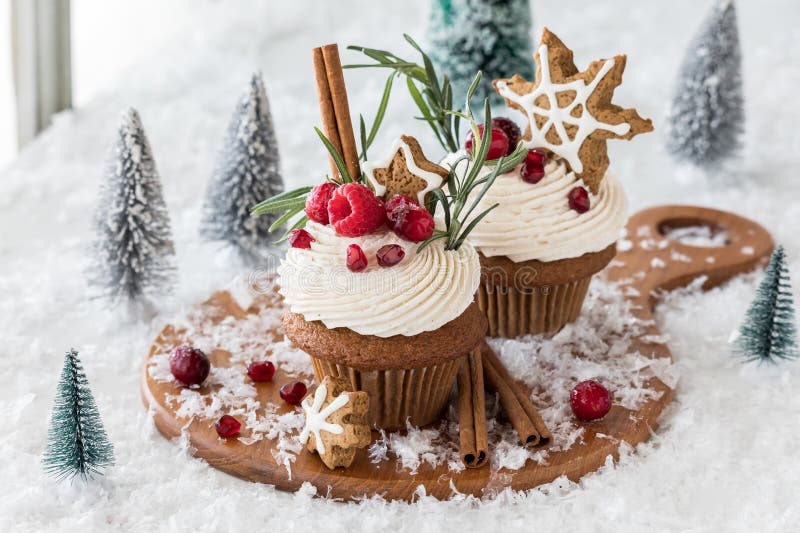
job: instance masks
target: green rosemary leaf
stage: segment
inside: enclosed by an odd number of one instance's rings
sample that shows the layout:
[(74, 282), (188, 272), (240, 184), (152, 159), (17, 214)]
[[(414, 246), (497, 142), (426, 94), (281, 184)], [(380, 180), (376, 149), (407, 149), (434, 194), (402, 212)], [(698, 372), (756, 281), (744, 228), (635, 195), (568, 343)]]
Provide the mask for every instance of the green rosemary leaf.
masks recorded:
[(289, 228), (287, 230), (283, 236), (278, 240), (273, 242), (275, 244), (279, 244), (287, 240), (289, 235), (293, 230), (300, 229), (304, 227), (308, 221), (308, 216), (304, 215), (294, 224)]
[(301, 197), (296, 197), (280, 199), (272, 198), (260, 203), (251, 210), (251, 216), (257, 216), (269, 213), (283, 212), (288, 209), (292, 209), (299, 205), (305, 205), (305, 196)]
[(453, 250), (457, 250), (463, 243), (471, 232), (477, 225), (485, 216), (500, 204), (495, 204), (487, 209), (475, 218), (461, 233), (459, 237), (452, 248), (447, 249)]
[[(366, 141), (366, 147), (370, 147), (374, 140), (385, 115), (391, 93), (393, 82), (395, 75), (393, 72), (389, 76), (386, 82), (384, 90), (373, 124)], [(366, 148), (364, 148), (365, 158), (366, 161)]]
[(345, 163), (341, 155), (336, 148), (331, 142), (317, 127), (313, 128), (320, 138), (333, 159), (336, 166), (341, 176), (344, 183), (351, 183), (353, 180), (348, 171)]
[(445, 228), (449, 228), (451, 223), (450, 214), (450, 208), (449, 201), (447, 197), (442, 189), (434, 189), (431, 193), (433, 198), (436, 200), (431, 207), (435, 208), (431, 214), (434, 214), (435, 210), (436, 202), (442, 203), (444, 216)]
[(251, 212), (265, 205), (269, 205), (273, 202), (282, 200), (290, 198), (294, 198), (302, 196), (304, 197), (313, 187), (304, 187), (284, 192), (263, 201), (258, 204), (251, 209)]
[(437, 139), (442, 146), (446, 146), (438, 129), (436, 126), (436, 121), (431, 112), (427, 104), (420, 93), (418, 88), (411, 78), (407, 78), (407, 85), (413, 100), (419, 109), (423, 116), (422, 119), (429, 123), (431, 126)]
[(364, 115), (359, 114), (359, 126), (361, 145), (362, 149), (359, 159), (363, 161), (367, 161), (367, 150), (368, 146), (367, 139), (365, 122), (363, 116)]
[(424, 241), (419, 245), (417, 249), (417, 253), (419, 253), (432, 243), (438, 240), (443, 238), (447, 238), (448, 234), (445, 232), (438, 233), (434, 233), (431, 237)]
[(303, 211), (303, 207), (297, 207), (288, 210), (272, 224), (268, 230), (271, 234), (272, 232), (286, 224), (289, 220), (300, 212)]

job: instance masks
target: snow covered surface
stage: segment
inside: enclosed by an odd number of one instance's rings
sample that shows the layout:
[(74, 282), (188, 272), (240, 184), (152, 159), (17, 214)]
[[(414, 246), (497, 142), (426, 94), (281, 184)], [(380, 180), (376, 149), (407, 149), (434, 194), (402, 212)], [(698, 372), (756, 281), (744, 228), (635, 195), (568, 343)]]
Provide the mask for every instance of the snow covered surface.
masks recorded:
[[(158, 435), (140, 403), (138, 388), (142, 359), (161, 324), (241, 273), (233, 258), (198, 240), (197, 230), (203, 191), (236, 100), (254, 70), (263, 69), (280, 141), (283, 170), (289, 186), (315, 182), (327, 168), (324, 151), (310, 128), (319, 122), (309, 49), (332, 40), (401, 50), (403, 30), (421, 37), (426, 19), (426, 0), (395, 3), (335, 2), (242, 2), (235, 5), (208, 0), (193, 3), (172, 40), (120, 81), (116, 90), (71, 113), (67, 113), (0, 176), (0, 402), (4, 423), (0, 438), (0, 531), (272, 531), (394, 530), (398, 531), (513, 530), (628, 531), (788, 531), (800, 524), (796, 492), (800, 463), (797, 459), (800, 365), (743, 366), (729, 356), (728, 340), (743, 315), (759, 278), (749, 274), (707, 294), (689, 290), (668, 295), (656, 316), (672, 348), (680, 375), (675, 402), (652, 440), (577, 484), (562, 480), (523, 494), (506, 492), (486, 503), (462, 496), (442, 503), (421, 495), (414, 505), (369, 500), (359, 505), (313, 499), (311, 487), (295, 495), (238, 480), (207, 467)], [(630, 142), (609, 142), (612, 170), (625, 182), (634, 210), (652, 204), (690, 202), (734, 211), (758, 220), (783, 244), (798, 284), (800, 204), (796, 170), (800, 161), (800, 133), (795, 95), (800, 78), (800, 41), (793, 30), (800, 22), (800, 6), (789, 0), (739, 2), (748, 129), (741, 159), (714, 177), (675, 166), (664, 152), (660, 124), (684, 48), (711, 2), (618, 0), (592, 3), (542, 0), (533, 3), (536, 29), (548, 24), (574, 49), (579, 66), (599, 56), (628, 52), (628, 70), (616, 98), (654, 119), (657, 132)], [(87, 299), (82, 273), (91, 236), (91, 218), (107, 149), (121, 111), (129, 105), (138, 108), (151, 141), (171, 213), (181, 282), (174, 296), (160, 303), (152, 320), (137, 322)], [(106, 477), (88, 485), (59, 485), (43, 475), (39, 463), (64, 350), (78, 348), (118, 460)], [(412, 121), (407, 99), (398, 89), (376, 147), (402, 133), (416, 134), (426, 146), (434, 146), (426, 129)], [(352, 109), (370, 115), (376, 107), (383, 80), (372, 72), (348, 74)]]

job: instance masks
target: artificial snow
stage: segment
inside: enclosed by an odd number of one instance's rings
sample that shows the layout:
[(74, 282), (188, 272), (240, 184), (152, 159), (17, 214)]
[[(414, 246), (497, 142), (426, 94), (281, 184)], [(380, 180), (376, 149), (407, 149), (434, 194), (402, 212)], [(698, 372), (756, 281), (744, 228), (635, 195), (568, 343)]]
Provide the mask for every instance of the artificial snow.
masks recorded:
[[(744, 365), (731, 356), (728, 339), (737, 329), (761, 276), (752, 273), (704, 294), (697, 288), (668, 293), (655, 317), (673, 352), (678, 376), (675, 399), (652, 438), (635, 449), (623, 445), (622, 457), (576, 483), (563, 478), (525, 493), (503, 490), (511, 474), (491, 478), (492, 497), (483, 501), (463, 494), (443, 503), (419, 491), (414, 504), (368, 499), (358, 504), (343, 504), (313, 497), (326, 492), (305, 484), (296, 495), (236, 479), (211, 468), (156, 432), (138, 394), (143, 360), (161, 327), (237, 275), (252, 274), (214, 245), (199, 242), (198, 234), (202, 197), (235, 100), (254, 71), (264, 71), (288, 187), (317, 183), (329, 170), (325, 152), (310, 127), (320, 124), (309, 50), (327, 42), (371, 45), (411, 56), (400, 33), (423, 36), (428, 1), (382, 2), (241, 2), (236, 5), (208, 0), (183, 0), (184, 10), (169, 45), (148, 51), (147, 40), (136, 41), (146, 58), (109, 94), (76, 111), (65, 113), (0, 176), (0, 393), (4, 425), (0, 437), (0, 531), (303, 531), (490, 531), (499, 530), (765, 532), (793, 531), (800, 521), (795, 489), (800, 473), (797, 458), (800, 364)], [(657, 131), (628, 142), (609, 142), (611, 169), (626, 185), (632, 212), (650, 205), (688, 202), (736, 212), (761, 222), (785, 246), (796, 289), (800, 264), (800, 185), (795, 176), (800, 160), (800, 133), (795, 95), (800, 77), (800, 44), (790, 28), (800, 25), (800, 11), (794, 1), (738, 2), (748, 129), (735, 172), (711, 177), (676, 166), (663, 150), (663, 116), (682, 55), (710, 2), (560, 1), (534, 1), (535, 34), (546, 24), (575, 49), (576, 63), (627, 52), (628, 66), (615, 100), (653, 119)], [(123, 317), (88, 298), (83, 273), (104, 158), (121, 110), (136, 106), (146, 126), (170, 211), (180, 281), (173, 296), (159, 298), (152, 321)], [(42, 473), (40, 462), (63, 354), (72, 346), (79, 350), (109, 437), (114, 443), (117, 463), (105, 477), (88, 484), (57, 484)], [(388, 146), (399, 133), (415, 134), (433, 159), (439, 155), (427, 127), (415, 120), (402, 84), (396, 84), (383, 127), (373, 146)], [(372, 70), (346, 73), (352, 110), (371, 120), (384, 80)], [(524, 459), (510, 452), (500, 455), (510, 468)], [(635, 228), (627, 238), (634, 243), (656, 235), (638, 235)], [(360, 58), (343, 52), (344, 63)], [(514, 348), (500, 349), (512, 361)]]

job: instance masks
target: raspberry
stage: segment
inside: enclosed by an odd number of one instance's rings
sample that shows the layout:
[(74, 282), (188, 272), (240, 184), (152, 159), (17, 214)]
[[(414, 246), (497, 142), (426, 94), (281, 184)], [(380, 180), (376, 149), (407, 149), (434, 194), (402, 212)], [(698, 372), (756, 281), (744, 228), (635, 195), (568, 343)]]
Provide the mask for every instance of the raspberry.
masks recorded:
[(393, 230), (400, 236), (407, 240), (414, 242), (421, 242), (429, 238), (433, 233), (435, 226), (434, 219), (426, 209), (418, 205), (411, 205), (406, 207), (396, 209), (393, 213), (396, 217), (392, 224)]
[(291, 231), (287, 239), (291, 246), (295, 248), (309, 249), (312, 241), (313, 243), (315, 240), (306, 230), (302, 229), (297, 229)]
[[(503, 130), (496, 127), (492, 127), (490, 145), (486, 158), (486, 160), (495, 160), (507, 154), (509, 147), (509, 140)], [(465, 141), (465, 148), (468, 154), (472, 154), (473, 144), (473, 134), (471, 129)], [(479, 135), (484, 138), (484, 130), (485, 126), (482, 124), (478, 126)]]
[(385, 245), (378, 249), (376, 256), (379, 265), (385, 267), (393, 266), (399, 263), (405, 257), (405, 252), (401, 246), (396, 244), (392, 244), (388, 245)]
[(599, 419), (605, 416), (611, 408), (612, 402), (612, 398), (610, 392), (602, 385), (596, 381), (592, 380), (588, 380), (579, 383), (573, 388), (570, 394), (570, 404), (576, 417), (583, 421), (590, 421)]
[(356, 244), (350, 244), (347, 249), (346, 256), (346, 264), (349, 270), (355, 272), (359, 272), (365, 269), (368, 264), (367, 258), (360, 246)]
[(569, 207), (579, 213), (584, 213), (590, 209), (590, 199), (587, 191), (584, 187), (576, 186), (568, 194)]
[(347, 183), (337, 188), (333, 194), (328, 204), (329, 221), (340, 236), (355, 237), (365, 235), (379, 228), (386, 220), (386, 213), (382, 200), (374, 195), (371, 189), (364, 185), (355, 183)]
[(521, 131), (518, 125), (510, 119), (505, 117), (496, 117), (492, 119), (491, 124), (493, 129), (498, 128), (502, 130), (507, 136), (509, 144), (506, 154), (507, 156), (514, 151), (521, 137)]
[(326, 182), (316, 186), (306, 196), (305, 212), (310, 220), (326, 225), (329, 223), (328, 204), (337, 187), (334, 183)]

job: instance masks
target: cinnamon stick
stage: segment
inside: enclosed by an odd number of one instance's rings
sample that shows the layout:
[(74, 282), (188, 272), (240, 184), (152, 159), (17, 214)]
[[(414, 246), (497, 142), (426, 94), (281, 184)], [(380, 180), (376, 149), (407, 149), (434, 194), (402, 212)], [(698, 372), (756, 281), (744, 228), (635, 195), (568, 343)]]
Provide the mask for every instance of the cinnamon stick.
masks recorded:
[(478, 468), (484, 466), (488, 459), (488, 432), (485, 411), (485, 400), (482, 357), (480, 349), (476, 349), (466, 357), (457, 377), (459, 428), (460, 448), (462, 460), (467, 468)]
[[(327, 71), (322, 48), (313, 48), (312, 55), (314, 69), (323, 128), (323, 132), (340, 154), (342, 152), (342, 147), (339, 135), (331, 92), (328, 82)], [(331, 177), (337, 181), (342, 181), (337, 168), (332, 157), (328, 157), (332, 173)]]
[[(314, 65), (325, 134), (332, 142), (342, 156), (351, 177), (356, 181), (360, 175), (360, 167), (357, 148), (350, 114), (344, 77), (338, 50), (338, 45), (330, 44), (314, 50)], [(332, 137), (337, 137), (337, 142), (333, 141)], [(338, 171), (334, 171), (334, 176), (338, 176)]]
[(533, 447), (542, 447), (548, 445), (552, 439), (552, 435), (545, 425), (537, 410), (530, 400), (527, 391), (509, 375), (507, 371), (492, 349), (483, 341), (481, 348), (485, 376), (488, 387), (499, 395), (501, 404), (505, 412), (515, 429), (523, 445)]

